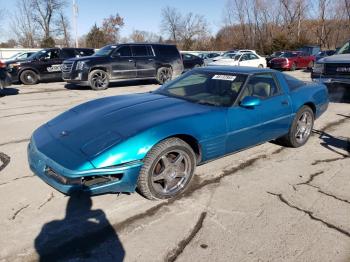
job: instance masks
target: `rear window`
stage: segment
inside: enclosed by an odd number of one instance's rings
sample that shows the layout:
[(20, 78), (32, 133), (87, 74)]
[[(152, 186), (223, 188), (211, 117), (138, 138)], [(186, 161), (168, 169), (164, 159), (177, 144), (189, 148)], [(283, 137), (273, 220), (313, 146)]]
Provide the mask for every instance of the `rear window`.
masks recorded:
[(162, 45), (153, 46), (153, 47), (157, 55), (165, 57), (179, 57), (179, 53), (176, 47), (177, 46), (168, 45), (170, 46)]
[(292, 91), (297, 89), (302, 86), (306, 84), (302, 81), (298, 79), (287, 74), (283, 73), (283, 75), (288, 85), (290, 90)]

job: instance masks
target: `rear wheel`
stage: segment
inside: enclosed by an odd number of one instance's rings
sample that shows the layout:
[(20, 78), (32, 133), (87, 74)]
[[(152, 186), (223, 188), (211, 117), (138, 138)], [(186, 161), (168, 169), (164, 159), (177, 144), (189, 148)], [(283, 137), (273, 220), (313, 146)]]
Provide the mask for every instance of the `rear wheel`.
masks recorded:
[(310, 137), (314, 122), (314, 114), (312, 110), (309, 106), (303, 106), (297, 113), (294, 119), (291, 127), (288, 134), (280, 139), (279, 140), (284, 144), (291, 147), (299, 147), (305, 144), (309, 138)]
[(258, 68), (263, 68), (264, 67), (261, 63), (260, 65), (259, 63)]
[(157, 80), (159, 84), (163, 84), (168, 81), (172, 79), (172, 69), (168, 67), (162, 67), (158, 69), (157, 72), (156, 80)]
[(88, 80), (90, 87), (94, 90), (104, 90), (108, 88), (109, 82), (109, 78), (108, 73), (102, 70), (98, 69), (96, 70), (94, 70), (89, 73)]
[(38, 74), (31, 70), (26, 70), (21, 73), (20, 78), (21, 83), (23, 83), (25, 85), (33, 85), (38, 83), (38, 78), (39, 80)]
[(144, 163), (139, 176), (137, 186), (142, 195), (151, 200), (173, 198), (183, 193), (187, 188), (193, 176), (196, 164), (195, 154), (190, 146), (182, 140), (178, 138), (170, 138), (160, 142), (151, 149), (144, 159)]

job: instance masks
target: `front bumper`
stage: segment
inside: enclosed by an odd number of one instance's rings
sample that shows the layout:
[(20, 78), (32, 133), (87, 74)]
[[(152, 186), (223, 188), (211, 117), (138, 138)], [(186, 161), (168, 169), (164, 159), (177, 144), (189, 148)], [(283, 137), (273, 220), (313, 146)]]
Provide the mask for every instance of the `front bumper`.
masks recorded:
[[(29, 166), (34, 173), (48, 184), (63, 193), (69, 195), (78, 191), (83, 191), (92, 195), (117, 192), (135, 192), (136, 185), (140, 170), (143, 164), (141, 161), (136, 161), (114, 167), (88, 170), (84, 171), (80, 171), (70, 170), (60, 165), (40, 152), (36, 147), (34, 139), (33, 138), (27, 148)], [(110, 177), (114, 179), (106, 181), (105, 177)], [(96, 184), (92, 184), (93, 181), (100, 181)], [(102, 183), (101, 180), (105, 180)]]
[(350, 85), (350, 77), (333, 76), (329, 76), (320, 74), (313, 73), (312, 72), (311, 77), (314, 82), (317, 82), (325, 84), (339, 83), (344, 84)]

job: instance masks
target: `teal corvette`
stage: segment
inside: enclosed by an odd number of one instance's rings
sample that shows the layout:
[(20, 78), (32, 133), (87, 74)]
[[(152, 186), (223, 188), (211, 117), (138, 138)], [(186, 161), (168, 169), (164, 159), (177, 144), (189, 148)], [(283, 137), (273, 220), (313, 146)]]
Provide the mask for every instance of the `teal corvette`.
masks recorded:
[(135, 192), (136, 186), (147, 199), (162, 199), (174, 197), (185, 191), (191, 181), (196, 166), (219, 157), (268, 141), (277, 139), (288, 146), (299, 147), (306, 143), (311, 133), (314, 122), (328, 107), (328, 93), (324, 84), (306, 83), (280, 72), (268, 69), (237, 67), (216, 67), (197, 68), (149, 93), (108, 97), (88, 102), (71, 109), (38, 128), (33, 134), (28, 149), (28, 159), (32, 171), (51, 186), (66, 194), (79, 190), (87, 191), (91, 194), (98, 194), (110, 192)]

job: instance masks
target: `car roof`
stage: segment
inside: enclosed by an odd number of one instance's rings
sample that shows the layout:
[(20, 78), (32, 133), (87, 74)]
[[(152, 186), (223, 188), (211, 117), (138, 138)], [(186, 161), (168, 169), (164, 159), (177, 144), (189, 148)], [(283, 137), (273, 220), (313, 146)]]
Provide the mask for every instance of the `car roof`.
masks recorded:
[(195, 69), (196, 71), (213, 72), (229, 73), (248, 74), (264, 73), (271, 72), (279, 72), (277, 71), (272, 69), (264, 68), (245, 67), (243, 66), (206, 66), (208, 67), (197, 68)]

